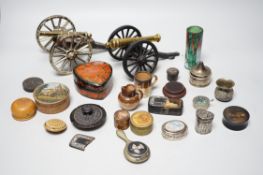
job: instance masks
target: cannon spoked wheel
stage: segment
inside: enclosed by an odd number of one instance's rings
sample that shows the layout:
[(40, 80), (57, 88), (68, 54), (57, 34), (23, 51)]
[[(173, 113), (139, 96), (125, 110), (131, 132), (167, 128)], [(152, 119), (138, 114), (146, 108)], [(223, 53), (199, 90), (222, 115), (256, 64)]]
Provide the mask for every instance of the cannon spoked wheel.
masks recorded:
[[(128, 38), (135, 37), (140, 37), (142, 36), (140, 32), (136, 27), (128, 25), (123, 25), (125, 26), (122, 26), (113, 31), (108, 40), (109, 42), (112, 39)], [(115, 59), (120, 61), (124, 59), (123, 58), (125, 54), (126, 50), (128, 46), (124, 46), (116, 49), (109, 48), (108, 50), (110, 55)]]
[(36, 32), (36, 38), (39, 45), (43, 50), (49, 52), (56, 42), (58, 38), (58, 36), (56, 35), (42, 35), (39, 33), (44, 32), (56, 32), (60, 31), (65, 32), (75, 32), (75, 27), (71, 20), (70, 21), (67, 17), (59, 15), (53, 15), (55, 16), (51, 16), (43, 20), (39, 25)]
[(51, 49), (50, 54), (50, 62), (52, 66), (56, 71), (58, 74), (62, 75), (66, 75), (71, 73), (75, 66), (89, 62), (92, 54), (92, 49), (90, 41), (90, 39), (85, 36), (77, 34), (73, 34), (62, 37)]
[(157, 65), (159, 56), (157, 50), (155, 46), (152, 42), (143, 40), (134, 43), (130, 45), (126, 51), (126, 54), (124, 55), (123, 64), (123, 68), (127, 75), (132, 79), (133, 79), (136, 72), (139, 71), (147, 71), (151, 73), (154, 71)]

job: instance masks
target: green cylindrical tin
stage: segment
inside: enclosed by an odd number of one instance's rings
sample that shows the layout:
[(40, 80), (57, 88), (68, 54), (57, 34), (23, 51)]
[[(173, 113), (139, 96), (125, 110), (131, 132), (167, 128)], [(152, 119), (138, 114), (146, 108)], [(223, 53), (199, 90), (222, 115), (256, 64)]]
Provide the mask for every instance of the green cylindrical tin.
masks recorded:
[(187, 28), (186, 39), (186, 45), (185, 62), (185, 67), (190, 70), (191, 70), (193, 66), (194, 66), (200, 61), (201, 49), (203, 33), (203, 28), (199, 26), (191, 26)]

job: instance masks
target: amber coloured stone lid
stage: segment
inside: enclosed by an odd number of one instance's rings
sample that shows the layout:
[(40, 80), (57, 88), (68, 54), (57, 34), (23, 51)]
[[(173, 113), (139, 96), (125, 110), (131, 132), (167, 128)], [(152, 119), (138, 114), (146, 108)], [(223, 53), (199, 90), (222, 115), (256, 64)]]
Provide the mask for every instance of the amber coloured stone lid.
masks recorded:
[(86, 64), (82, 64), (75, 67), (73, 72), (76, 77), (81, 80), (88, 84), (91, 84), (97, 86), (102, 86), (106, 83), (107, 83), (110, 78), (111, 78), (112, 72), (112, 68), (108, 63), (100, 61), (94, 61)]
[(211, 74), (211, 69), (207, 66), (204, 65), (203, 62), (199, 62), (197, 65), (192, 68), (190, 72), (193, 76), (197, 77), (201, 77), (201, 78), (210, 76)]

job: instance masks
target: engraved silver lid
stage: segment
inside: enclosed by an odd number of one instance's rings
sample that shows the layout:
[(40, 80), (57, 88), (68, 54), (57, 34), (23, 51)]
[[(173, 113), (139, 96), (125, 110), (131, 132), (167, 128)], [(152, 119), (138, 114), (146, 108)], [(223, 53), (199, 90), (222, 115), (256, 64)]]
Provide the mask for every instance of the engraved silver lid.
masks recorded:
[(214, 116), (215, 115), (211, 112), (204, 109), (198, 109), (196, 112), (197, 119), (204, 121), (205, 121), (209, 122), (213, 120)]
[(173, 120), (165, 122), (162, 126), (162, 135), (165, 139), (170, 140), (176, 140), (185, 136), (186, 136), (187, 132), (187, 125), (183, 122), (179, 120)]

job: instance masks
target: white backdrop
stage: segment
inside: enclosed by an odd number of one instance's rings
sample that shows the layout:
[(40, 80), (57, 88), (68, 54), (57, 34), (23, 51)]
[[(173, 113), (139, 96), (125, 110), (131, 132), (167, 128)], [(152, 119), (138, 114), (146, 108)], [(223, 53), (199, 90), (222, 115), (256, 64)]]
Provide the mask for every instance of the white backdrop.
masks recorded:
[[(7, 175), (23, 174), (27, 175), (68, 174), (120, 174), (135, 175), (164, 174), (168, 175), (177, 174), (203, 174), (262, 175), (263, 171), (262, 164), (263, 160), (262, 141), (263, 135), (262, 128), (263, 118), (261, 114), (263, 94), (262, 69), (263, 14), (262, 10), (263, 1), (258, 0), (243, 1), (211, 0), (189, 1), (170, 0), (164, 1), (147, 1), (135, 0), (131, 1), (117, 0), (110, 1), (94, 0), (71, 1), (1, 0), (0, 49), (1, 68), (0, 73), (1, 87), (0, 96), (1, 100), (0, 117), (0, 175)], [(122, 64), (113, 60), (108, 53), (94, 55), (92, 60), (105, 60), (113, 66), (114, 87), (110, 95), (102, 101), (97, 101), (81, 96), (75, 89), (72, 76), (57, 76), (48, 61), (48, 54), (42, 51), (37, 44), (35, 37), (35, 32), (38, 25), (45, 18), (56, 13), (69, 17), (74, 23), (78, 31), (90, 31), (96, 41), (105, 42), (112, 31), (119, 26), (126, 24), (134, 25), (145, 35), (160, 33), (162, 37), (161, 43), (156, 44), (160, 51), (179, 51), (182, 55), (174, 60), (160, 61), (155, 73), (159, 78), (159, 82), (153, 91), (153, 95), (162, 95), (162, 88), (166, 82), (166, 68), (174, 66), (180, 69), (179, 80), (187, 87), (187, 94), (183, 99), (185, 104), (183, 116), (167, 116), (154, 114), (154, 128), (151, 134), (144, 136), (137, 136), (128, 129), (126, 133), (130, 139), (142, 141), (149, 145), (152, 154), (150, 159), (145, 163), (138, 165), (132, 164), (125, 160), (123, 153), (125, 143), (116, 136), (113, 124), (113, 113), (119, 109), (117, 98), (121, 86), (130, 82), (122, 68)], [(11, 117), (10, 106), (13, 100), (20, 97), (28, 97), (32, 98), (32, 94), (25, 92), (22, 88), (22, 81), (29, 76), (39, 76), (46, 82), (58, 81), (67, 85), (71, 91), (71, 104), (65, 111), (57, 114), (49, 115), (38, 112), (33, 119), (25, 122), (18, 122)], [(191, 25), (201, 25), (204, 29), (202, 52), (202, 59), (213, 71), (211, 86), (203, 88), (197, 88), (190, 85), (188, 72), (184, 67), (185, 36), (186, 28)], [(208, 135), (200, 135), (195, 132), (195, 111), (192, 105), (192, 98), (197, 95), (204, 95), (214, 99), (215, 80), (222, 77), (233, 79), (236, 84), (234, 88), (235, 95), (232, 101), (228, 103), (223, 103), (215, 100), (209, 110), (215, 114), (214, 125), (212, 133)], [(86, 103), (95, 103), (104, 107), (107, 112), (107, 120), (104, 126), (98, 130), (86, 132), (74, 128), (69, 119), (70, 112), (76, 107)], [(231, 105), (238, 105), (244, 107), (249, 111), (251, 116), (248, 128), (238, 132), (232, 131), (224, 127), (222, 123), (222, 113), (224, 108)], [(189, 128), (189, 135), (182, 140), (172, 142), (163, 139), (161, 135), (161, 125), (165, 122), (174, 119), (179, 119), (185, 122)], [(43, 126), (44, 122), (52, 118), (58, 118), (64, 120), (69, 127), (62, 135), (52, 135), (46, 132)], [(97, 138), (83, 152), (69, 147), (69, 142), (76, 133), (89, 135)], [(147, 110), (148, 99), (144, 99), (137, 110)]]

